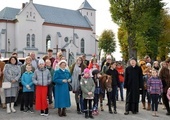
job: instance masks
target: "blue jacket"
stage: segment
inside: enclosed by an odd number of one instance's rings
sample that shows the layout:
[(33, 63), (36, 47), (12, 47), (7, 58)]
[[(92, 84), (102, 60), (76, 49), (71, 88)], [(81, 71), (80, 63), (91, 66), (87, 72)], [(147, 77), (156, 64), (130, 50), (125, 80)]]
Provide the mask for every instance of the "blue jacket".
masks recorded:
[[(34, 92), (34, 84), (32, 80), (32, 77), (34, 73), (32, 72), (27, 72), (26, 70), (25, 74), (24, 72), (21, 78), (21, 82), (23, 86), (23, 92)], [(26, 85), (29, 85), (31, 89), (27, 89)]]
[(69, 107), (71, 106), (70, 95), (68, 87), (68, 83), (61, 82), (65, 79), (71, 79), (71, 75), (69, 71), (65, 69), (65, 71), (61, 70), (62, 69), (57, 69), (54, 74), (53, 82), (55, 83), (55, 103), (54, 101), (55, 105), (55, 108), (64, 108)]

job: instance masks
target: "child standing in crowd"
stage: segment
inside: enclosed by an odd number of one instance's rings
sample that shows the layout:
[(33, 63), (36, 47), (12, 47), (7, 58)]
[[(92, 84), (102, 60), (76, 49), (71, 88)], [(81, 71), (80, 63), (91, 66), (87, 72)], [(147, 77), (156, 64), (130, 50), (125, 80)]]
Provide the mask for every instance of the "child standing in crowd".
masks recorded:
[(34, 85), (32, 81), (33, 72), (32, 71), (32, 66), (28, 64), (27, 66), (26, 64), (26, 72), (23, 73), (21, 80), (21, 82), (23, 86), (23, 94), (25, 106), (24, 112), (26, 112), (30, 111), (31, 113), (35, 112), (33, 110), (33, 106), (34, 92)]
[[(114, 114), (117, 114), (116, 107), (116, 97), (117, 87), (120, 86), (119, 79), (119, 74), (117, 70), (116, 69), (116, 62), (111, 62), (109, 69), (106, 71), (106, 74), (111, 76), (112, 78), (112, 90), (111, 95), (112, 101), (114, 108)], [(111, 109), (109, 107), (109, 112), (112, 113), (113, 113)], [(108, 92), (107, 94), (109, 94)]]
[[(53, 105), (53, 100), (52, 96), (53, 88), (54, 87), (52, 83), (52, 82), (48, 85), (48, 98), (49, 108), (53, 108), (52, 103)], [(51, 63), (50, 59), (46, 59), (45, 64), (46, 64), (46, 68), (50, 71), (52, 78), (51, 76), (51, 81), (54, 81), (53, 80), (54, 69), (51, 67)]]
[[(83, 96), (84, 101), (82, 102), (84, 102), (84, 106), (85, 118), (89, 118), (89, 117), (93, 119), (94, 118), (92, 114), (92, 101), (94, 97), (94, 95), (95, 85), (93, 80), (90, 76), (90, 71), (87, 67), (84, 71), (84, 74), (82, 78), (81, 79), (80, 83)], [(87, 110), (87, 105), (89, 106), (89, 110)]]
[(152, 71), (152, 76), (148, 79), (147, 86), (148, 93), (151, 95), (152, 107), (152, 111), (153, 111), (152, 115), (156, 117), (158, 117), (157, 113), (158, 107), (158, 100), (159, 96), (163, 91), (162, 81), (158, 78), (158, 71), (154, 69)]
[(99, 114), (98, 109), (99, 98), (100, 94), (102, 94), (103, 93), (101, 87), (99, 79), (101, 76), (100, 72), (98, 71), (100, 70), (95, 69), (97, 70), (93, 70), (92, 73), (93, 77), (92, 77), (94, 81), (95, 85), (94, 97), (93, 110), (93, 115), (98, 115)]
[(47, 98), (48, 86), (51, 82), (51, 75), (50, 71), (46, 68), (45, 67), (44, 68), (45, 64), (43, 59), (40, 59), (38, 63), (39, 66), (38, 69), (35, 70), (33, 77), (33, 81), (36, 86), (36, 93), (35, 91), (36, 96), (35, 109), (37, 110), (41, 110), (41, 114), (39, 114), (43, 116), (47, 116), (49, 115), (48, 108)]

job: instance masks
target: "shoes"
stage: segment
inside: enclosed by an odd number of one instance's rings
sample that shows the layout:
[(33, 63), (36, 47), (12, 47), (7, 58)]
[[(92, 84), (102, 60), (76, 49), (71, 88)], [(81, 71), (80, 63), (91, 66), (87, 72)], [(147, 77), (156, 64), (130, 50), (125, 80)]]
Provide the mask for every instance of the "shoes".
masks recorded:
[(114, 114), (117, 114), (117, 111), (115, 109)]
[(2, 108), (5, 109), (6, 108), (6, 104), (4, 103), (2, 103)]
[(28, 112), (29, 108), (27, 107), (25, 107), (24, 112)]
[(132, 112), (132, 114), (137, 114), (137, 112)]
[(49, 117), (49, 113), (45, 114), (46, 113), (42, 113), (39, 115), (47, 117), (48, 115)]
[(111, 114), (113, 114), (113, 112), (111, 111), (108, 112)]
[(49, 117), (49, 113), (45, 114), (45, 112), (43, 116), (47, 117), (48, 115)]
[(77, 111), (77, 114), (81, 114), (81, 111)]
[(167, 112), (166, 115), (170, 115), (170, 112)]
[(24, 107), (23, 109), (21, 106), (20, 111), (24, 111)]
[(95, 118), (91, 115), (90, 114), (89, 118), (93, 119)]
[(127, 111), (123, 114), (126, 115), (130, 114), (129, 113), (129, 111)]
[(34, 113), (34, 112), (33, 108), (31, 108), (29, 109), (30, 113)]

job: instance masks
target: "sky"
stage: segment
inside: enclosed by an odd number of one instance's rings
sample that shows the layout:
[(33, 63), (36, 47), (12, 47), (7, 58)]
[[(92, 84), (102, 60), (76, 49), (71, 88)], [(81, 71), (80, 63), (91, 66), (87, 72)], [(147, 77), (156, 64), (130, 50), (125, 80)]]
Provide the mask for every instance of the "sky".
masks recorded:
[[(87, 0), (91, 6), (95, 9), (96, 9), (96, 35), (99, 36), (100, 36), (103, 31), (107, 29), (111, 29), (115, 34), (116, 38), (117, 42), (117, 37), (118, 25), (117, 25), (112, 21), (110, 11), (109, 13), (109, 9), (110, 5), (109, 0)], [(77, 10), (84, 1), (85, 0), (33, 0), (33, 3), (45, 5), (56, 7), (64, 8), (68, 9)], [(4, 8), (6, 7), (21, 8), (23, 3), (29, 2), (29, 0), (1, 0), (0, 7), (0, 11)], [(113, 54), (114, 57), (115, 55), (116, 60), (121, 60), (120, 48), (119, 47), (118, 42), (117, 43), (116, 53), (115, 51)], [(170, 8), (170, 1), (168, 0), (163, 0), (163, 2), (167, 3), (167, 4), (166, 8)]]

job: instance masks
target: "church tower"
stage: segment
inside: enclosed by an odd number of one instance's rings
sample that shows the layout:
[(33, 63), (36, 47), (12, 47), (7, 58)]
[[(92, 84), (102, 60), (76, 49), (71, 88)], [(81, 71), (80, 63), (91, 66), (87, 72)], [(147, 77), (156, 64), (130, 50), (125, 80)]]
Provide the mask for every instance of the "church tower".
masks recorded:
[(87, 2), (89, 1), (85, 0), (81, 5), (78, 10), (80, 11), (80, 12), (86, 19), (89, 23), (93, 30), (93, 34), (96, 34), (96, 12), (95, 14), (96, 10), (95, 9), (91, 7), (91, 5)]

